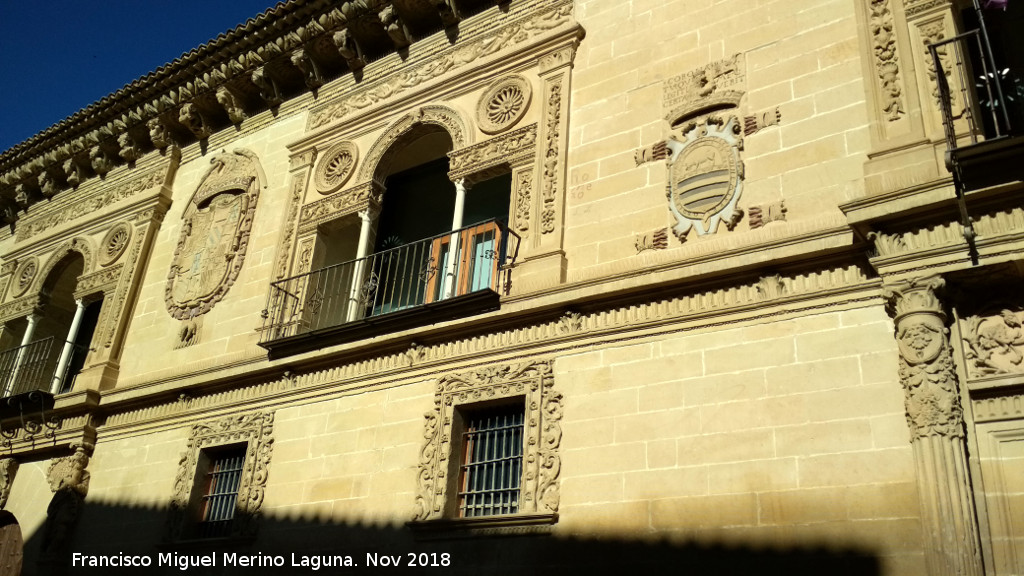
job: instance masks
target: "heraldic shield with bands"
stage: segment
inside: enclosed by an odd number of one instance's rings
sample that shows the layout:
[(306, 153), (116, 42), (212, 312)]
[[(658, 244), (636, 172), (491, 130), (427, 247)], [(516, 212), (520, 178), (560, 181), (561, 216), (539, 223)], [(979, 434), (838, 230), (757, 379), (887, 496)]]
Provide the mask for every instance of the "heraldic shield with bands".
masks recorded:
[(222, 153), (211, 159), (212, 166), (185, 210), (183, 227), (169, 272), (165, 298), (169, 313), (178, 320), (187, 320), (208, 312), (226, 293), (239, 273), (243, 264), (260, 187), (259, 166), (255, 155), (248, 151), (237, 150), (231, 153)]
[(668, 147), (673, 153), (670, 159), (669, 198), (670, 210), (677, 220), (674, 232), (682, 240), (693, 227), (701, 235), (714, 233), (723, 219), (730, 230), (741, 214), (736, 207), (742, 190), (743, 165), (739, 157), (738, 119), (734, 116), (725, 121), (712, 118), (691, 128), (685, 135), (686, 141), (670, 141)]

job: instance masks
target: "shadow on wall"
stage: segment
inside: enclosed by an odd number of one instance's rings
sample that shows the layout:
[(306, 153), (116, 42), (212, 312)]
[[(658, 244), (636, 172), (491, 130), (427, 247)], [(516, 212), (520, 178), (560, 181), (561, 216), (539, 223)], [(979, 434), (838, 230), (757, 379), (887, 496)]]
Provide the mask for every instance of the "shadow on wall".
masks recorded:
[[(49, 574), (200, 574), (204, 575), (315, 574), (418, 572), (449, 575), (534, 574), (614, 574), (646, 572), (658, 574), (705, 574), (719, 576), (840, 576), (844, 575), (869, 576), (881, 574), (878, 558), (866, 550), (811, 548), (769, 549), (763, 546), (703, 544), (645, 540), (625, 534), (620, 537), (588, 538), (542, 535), (491, 536), (467, 535), (428, 540), (418, 539), (405, 525), (379, 525), (266, 515), (258, 519), (259, 529), (255, 538), (166, 544), (167, 510), (84, 501), (66, 542), (52, 542), (53, 525), (26, 536), (24, 575)], [(137, 555), (149, 558), (151, 566), (123, 568), (71, 566), (73, 552), (95, 556)], [(261, 555), (252, 566), (225, 566), (225, 554)], [(182, 562), (212, 555), (216, 566), (182, 568)], [(34, 550), (61, 551), (41, 565)], [(348, 555), (353, 566), (335, 567), (330, 564)], [(378, 559), (378, 567), (368, 566), (369, 555)], [(410, 567), (410, 562), (425, 562), (427, 566)]]

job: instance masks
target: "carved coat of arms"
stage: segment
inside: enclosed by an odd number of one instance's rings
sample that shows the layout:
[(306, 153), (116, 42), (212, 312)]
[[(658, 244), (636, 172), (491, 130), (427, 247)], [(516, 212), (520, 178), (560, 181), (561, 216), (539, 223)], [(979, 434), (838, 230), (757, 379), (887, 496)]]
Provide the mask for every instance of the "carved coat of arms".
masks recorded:
[(669, 157), (669, 180), (667, 193), (670, 210), (676, 221), (673, 231), (682, 241), (693, 227), (699, 235), (713, 234), (723, 220), (729, 229), (733, 228), (743, 214), (737, 207), (742, 190), (743, 168), (739, 153), (740, 143), (738, 119), (734, 116), (725, 121), (712, 117), (689, 128), (684, 134), (684, 140), (669, 140), (666, 145), (671, 153)]
[(260, 187), (257, 159), (250, 151), (237, 151), (217, 155), (210, 161), (213, 165), (186, 208), (182, 230), (169, 272), (165, 295), (166, 304), (171, 315), (180, 320), (187, 320), (208, 312), (226, 293), (240, 271), (243, 263)]

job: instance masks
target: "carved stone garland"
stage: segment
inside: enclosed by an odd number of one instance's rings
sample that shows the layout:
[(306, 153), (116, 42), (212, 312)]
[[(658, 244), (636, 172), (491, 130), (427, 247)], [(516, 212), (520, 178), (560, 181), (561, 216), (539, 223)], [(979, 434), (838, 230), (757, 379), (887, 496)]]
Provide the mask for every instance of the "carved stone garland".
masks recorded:
[(167, 539), (173, 541), (187, 537), (190, 519), (189, 513), (192, 503), (190, 499), (193, 489), (201, 451), (209, 448), (243, 443), (247, 446), (238, 492), (235, 516), (230, 534), (234, 536), (252, 536), (258, 531), (258, 522), (268, 478), (268, 470), (273, 448), (273, 413), (255, 413), (226, 417), (213, 422), (194, 425), (191, 430), (186, 451), (181, 454), (168, 516)]
[(900, 355), (899, 375), (905, 394), (906, 412), (916, 463), (928, 573), (934, 575), (983, 575), (976, 517), (965, 452), (964, 429), (957, 379), (945, 321), (946, 317), (937, 293), (945, 285), (941, 277), (928, 277), (887, 286), (884, 293), (896, 325), (896, 337)]
[(453, 447), (452, 428), (456, 409), (475, 403), (506, 398), (524, 397), (525, 404), (522, 494), (520, 500), (520, 513), (557, 513), (560, 499), (559, 489), (562, 395), (553, 389), (552, 360), (505, 366), (489, 367), (473, 372), (445, 376), (437, 384), (433, 410), (425, 414), (424, 446), (421, 450), (414, 521), (442, 519), (446, 512), (446, 504), (457, 495), (448, 493), (449, 475), (457, 472), (458, 463), (451, 460)]
[(185, 210), (182, 230), (169, 272), (165, 293), (165, 302), (172, 317), (181, 320), (190, 319), (207, 312), (224, 297), (240, 272), (243, 264), (261, 185), (256, 157), (252, 152), (237, 150), (232, 153), (219, 154), (211, 159), (213, 167), (207, 174)]
[(894, 30), (894, 22), (890, 6), (889, 0), (870, 0), (869, 9), (869, 28), (872, 35), (872, 40), (875, 57), (876, 74), (880, 82), (882, 110), (885, 114), (888, 121), (896, 121), (905, 113), (902, 96), (899, 62), (897, 54), (896, 37)]
[(561, 115), (562, 83), (559, 81), (552, 84), (549, 89), (546, 125), (545, 149), (543, 161), (543, 180), (541, 201), (540, 222), (542, 235), (554, 232), (556, 216), (555, 206), (558, 187), (558, 164)]

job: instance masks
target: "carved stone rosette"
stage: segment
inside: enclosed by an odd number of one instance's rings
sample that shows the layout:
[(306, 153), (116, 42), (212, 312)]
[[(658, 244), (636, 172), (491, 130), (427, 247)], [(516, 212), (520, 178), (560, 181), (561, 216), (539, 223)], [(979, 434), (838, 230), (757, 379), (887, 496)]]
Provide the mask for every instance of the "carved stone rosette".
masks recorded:
[(935, 575), (982, 575), (982, 570), (976, 513), (970, 483), (964, 442), (963, 419), (956, 374), (942, 305), (937, 293), (945, 286), (942, 278), (935, 276), (888, 285), (884, 291), (895, 326), (900, 358), (899, 376), (905, 393), (906, 415), (911, 434), (916, 464), (928, 573)]
[(520, 501), (520, 513), (557, 513), (560, 499), (559, 489), (562, 395), (553, 389), (552, 360), (491, 367), (472, 372), (445, 376), (437, 384), (434, 401), (434, 409), (426, 413), (425, 442), (421, 450), (414, 520), (422, 521), (444, 518), (448, 504), (455, 495), (449, 492), (451, 474), (457, 474), (458, 462), (452, 462), (453, 433), (452, 429), (456, 410), (469, 404), (500, 399), (522, 397), (525, 403), (522, 495)]
[(355, 143), (346, 141), (334, 145), (324, 154), (314, 174), (314, 182), (319, 193), (327, 195), (337, 191), (347, 182), (355, 171), (356, 164), (358, 160), (358, 150)]
[(477, 105), (477, 120), (481, 131), (487, 134), (495, 134), (511, 128), (523, 118), (532, 100), (532, 86), (529, 80), (519, 74), (514, 74), (494, 82), (482, 95)]
[(191, 505), (190, 499), (196, 480), (196, 474), (202, 450), (220, 446), (246, 444), (244, 464), (239, 485), (234, 522), (231, 531), (231, 536), (254, 536), (258, 529), (258, 522), (268, 478), (268, 470), (273, 448), (273, 413), (256, 412), (248, 414), (226, 417), (213, 422), (197, 424), (192, 427), (186, 451), (181, 454), (170, 505), (167, 526), (167, 540), (174, 541), (187, 537)]

